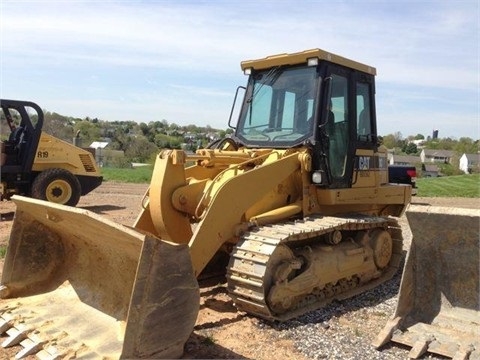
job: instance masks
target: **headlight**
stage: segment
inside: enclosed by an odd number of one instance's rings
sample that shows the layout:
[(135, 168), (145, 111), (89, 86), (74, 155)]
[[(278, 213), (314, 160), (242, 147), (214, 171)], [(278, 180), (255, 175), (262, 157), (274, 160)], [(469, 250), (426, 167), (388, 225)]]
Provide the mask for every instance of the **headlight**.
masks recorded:
[(310, 66), (317, 66), (319, 62), (319, 58), (318, 57), (314, 57), (312, 58), (308, 58), (307, 61), (307, 65)]
[(322, 184), (323, 180), (323, 171), (321, 171), (317, 170), (312, 173), (312, 182), (315, 184)]

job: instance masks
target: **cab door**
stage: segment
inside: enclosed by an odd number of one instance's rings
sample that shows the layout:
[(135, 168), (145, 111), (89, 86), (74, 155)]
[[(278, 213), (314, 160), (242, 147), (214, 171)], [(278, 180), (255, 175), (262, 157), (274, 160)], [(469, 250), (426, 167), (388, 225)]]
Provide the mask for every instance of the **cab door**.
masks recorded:
[[(325, 150), (329, 179), (328, 188), (350, 188), (359, 181), (360, 170), (365, 171), (362, 175), (368, 175), (368, 171), (376, 175), (381, 160), (377, 153), (378, 149), (378, 142), (376, 124), (374, 96), (375, 92), (373, 75), (368, 74), (341, 66), (330, 64), (327, 68), (325, 76), (325, 88), (322, 96), (324, 107), (321, 121), (324, 137), (321, 142), (326, 143)], [(376, 182), (369, 179), (368, 186), (374, 186)]]
[(355, 154), (353, 132), (355, 129), (354, 118), (352, 112), (352, 92), (351, 85), (352, 71), (348, 69), (336, 66), (331, 66), (327, 75), (328, 83), (325, 102), (326, 110), (324, 113), (323, 125), (327, 143), (327, 158), (330, 182), (330, 188), (342, 188), (351, 187), (352, 179), (354, 152)]

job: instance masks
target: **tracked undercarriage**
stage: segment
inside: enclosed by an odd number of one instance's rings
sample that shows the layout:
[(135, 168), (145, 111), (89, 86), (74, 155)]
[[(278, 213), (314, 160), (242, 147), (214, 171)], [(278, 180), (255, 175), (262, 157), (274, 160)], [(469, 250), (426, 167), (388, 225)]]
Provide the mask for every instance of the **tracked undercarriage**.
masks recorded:
[(316, 216), (293, 222), (260, 227), (245, 234), (233, 250), (228, 269), (228, 289), (238, 309), (266, 319), (284, 321), (302, 314), (322, 307), (334, 300), (341, 300), (358, 294), (370, 289), (391, 278), (399, 268), (402, 255), (402, 237), (400, 227), (395, 219), (391, 218), (364, 216), (342, 217), (328, 217)]

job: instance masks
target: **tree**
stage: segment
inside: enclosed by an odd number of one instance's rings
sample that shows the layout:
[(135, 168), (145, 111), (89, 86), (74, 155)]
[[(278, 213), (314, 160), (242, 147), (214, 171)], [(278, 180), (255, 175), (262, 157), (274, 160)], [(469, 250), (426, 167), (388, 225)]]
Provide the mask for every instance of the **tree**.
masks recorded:
[(73, 138), (74, 134), (74, 130), (73, 126), (74, 122), (72, 118), (69, 118), (56, 113), (52, 113), (44, 110), (44, 122), (42, 130), (46, 133), (63, 140), (71, 142)]
[(128, 143), (127, 148), (125, 151), (125, 156), (132, 162), (137, 162), (144, 163), (149, 161), (152, 157), (152, 155), (158, 153), (158, 148), (152, 143), (148, 141), (146, 137), (142, 136), (137, 136), (133, 137), (128, 137)]
[(155, 135), (154, 140), (155, 145), (160, 149), (167, 148), (169, 148), (171, 137), (165, 134), (160, 133)]
[(143, 122), (139, 124), (139, 127), (143, 135), (146, 136), (149, 134), (150, 130), (150, 126)]
[(382, 137), (382, 142), (384, 146), (390, 149), (393, 149), (395, 146), (395, 140), (393, 135), (391, 134), (389, 134)]
[(401, 133), (400, 132), (396, 132), (393, 134), (389, 134), (384, 136), (383, 139), (383, 145), (390, 149), (399, 148), (401, 149), (405, 144)]
[(449, 137), (445, 138), (440, 139), (439, 144), (440, 144), (440, 148), (444, 150), (453, 150), (456, 140), (453, 139)]
[(457, 153), (461, 154), (465, 153), (469, 154), (473, 154), (477, 153), (479, 149), (478, 146), (478, 141), (474, 142), (471, 138), (463, 137), (458, 140), (458, 142), (454, 145), (454, 149)]
[(74, 131), (76, 135), (79, 131), (80, 136), (84, 142), (89, 142), (101, 140), (102, 136), (101, 135), (101, 123), (99, 122), (94, 123), (87, 120), (75, 122)]
[(402, 149), (403, 152), (409, 155), (413, 154), (417, 154), (418, 150), (417, 146), (415, 143), (411, 142), (407, 142)]

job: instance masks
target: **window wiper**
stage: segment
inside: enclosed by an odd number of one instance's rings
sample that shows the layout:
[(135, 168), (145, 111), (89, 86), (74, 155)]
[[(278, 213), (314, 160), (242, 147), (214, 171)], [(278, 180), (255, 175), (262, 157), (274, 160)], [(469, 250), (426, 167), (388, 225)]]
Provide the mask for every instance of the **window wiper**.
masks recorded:
[(280, 71), (280, 65), (269, 70), (263, 77), (261, 82), (259, 82), (259, 86), (255, 87), (256, 83), (258, 82), (254, 81), (254, 91), (252, 97), (248, 100), (250, 100), (250, 103), (254, 97), (258, 94), (265, 84), (273, 85), (278, 78), (282, 73), (282, 71)]

